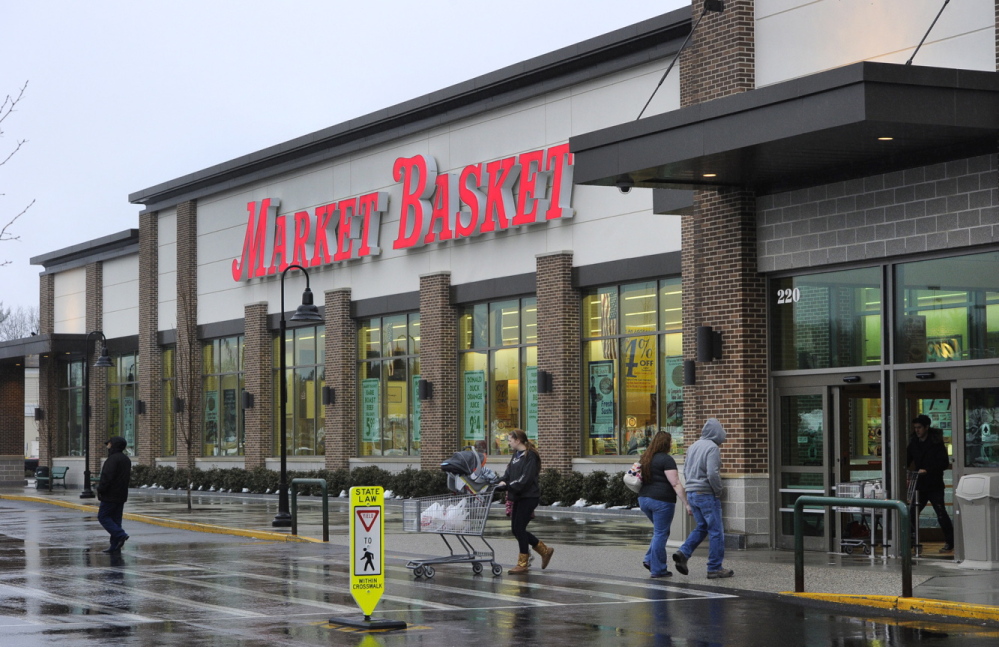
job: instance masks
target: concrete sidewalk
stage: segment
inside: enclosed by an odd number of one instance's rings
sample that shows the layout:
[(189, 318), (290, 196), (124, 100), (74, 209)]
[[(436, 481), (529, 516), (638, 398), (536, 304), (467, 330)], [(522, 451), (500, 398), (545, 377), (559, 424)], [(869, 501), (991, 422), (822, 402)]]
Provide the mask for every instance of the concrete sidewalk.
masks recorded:
[[(703, 569), (706, 544), (691, 558), (691, 576), (673, 575), (672, 582), (684, 585), (798, 596), (828, 602), (999, 623), (999, 571), (968, 570), (948, 559), (927, 556), (912, 562), (914, 598), (901, 598), (901, 560), (818, 553), (805, 554), (805, 585), (808, 593), (794, 594), (794, 552), (759, 549), (726, 552), (725, 566), (734, 569), (737, 576), (726, 580), (707, 580)], [(125, 520), (183, 529), (248, 537), (270, 541), (321, 541), (321, 500), (317, 497), (299, 497), (299, 536), (270, 526), (278, 507), (276, 495), (229, 494), (198, 492), (192, 494), (193, 510), (187, 510), (186, 493), (142, 488), (131, 490)], [(558, 550), (550, 568), (616, 577), (643, 578), (649, 576), (640, 564), (652, 532), (648, 520), (638, 511), (601, 511), (571, 508), (539, 508), (531, 531)], [(405, 533), (402, 528), (401, 500), (388, 501), (386, 512), (386, 548), (389, 558), (409, 559), (448, 554), (437, 534)], [(52, 492), (30, 488), (0, 490), (0, 498), (68, 507), (91, 513), (96, 512), (96, 499), (80, 499), (80, 491), (57, 488)], [(511, 566), (517, 551), (501, 506), (496, 505), (486, 525), (485, 539), (495, 550), (497, 563)], [(344, 546), (348, 543), (348, 500), (330, 498), (330, 543)], [(671, 537), (670, 548), (678, 547), (683, 538)], [(931, 546), (925, 554), (935, 555)]]

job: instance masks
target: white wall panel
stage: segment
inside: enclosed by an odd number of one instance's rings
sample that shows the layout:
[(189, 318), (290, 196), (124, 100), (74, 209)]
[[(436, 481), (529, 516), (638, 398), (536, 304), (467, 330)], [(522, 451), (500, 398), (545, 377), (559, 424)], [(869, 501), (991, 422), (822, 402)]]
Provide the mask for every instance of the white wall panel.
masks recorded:
[(629, 215), (625, 215), (577, 224), (574, 233), (577, 238), (574, 250), (574, 265), (579, 266), (681, 250), (680, 216), (656, 215), (649, 212), (641, 212)]
[(170, 330), (176, 328), (176, 284), (177, 254), (176, 235), (177, 221), (176, 210), (172, 209), (160, 212), (158, 219), (158, 330)]
[(138, 254), (109, 260), (103, 263), (103, 331), (108, 338), (124, 337), (138, 334), (139, 310), (139, 259)]
[(57, 273), (54, 278), (54, 332), (69, 334), (86, 334), (86, 271), (84, 267)]
[(451, 133), (451, 161), (454, 168), (462, 168), (468, 165), (508, 157), (518, 153), (542, 148), (547, 144), (545, 110), (544, 105), (534, 108), (506, 114), (492, 120), (477, 123), (473, 126), (454, 128)]
[[(756, 85), (760, 87), (865, 60), (903, 63), (910, 57), (943, 5), (940, 0), (763, 0), (757, 0), (755, 37), (756, 55)], [(995, 71), (995, 6), (993, 0), (959, 0), (948, 5), (914, 61), (915, 65)]]

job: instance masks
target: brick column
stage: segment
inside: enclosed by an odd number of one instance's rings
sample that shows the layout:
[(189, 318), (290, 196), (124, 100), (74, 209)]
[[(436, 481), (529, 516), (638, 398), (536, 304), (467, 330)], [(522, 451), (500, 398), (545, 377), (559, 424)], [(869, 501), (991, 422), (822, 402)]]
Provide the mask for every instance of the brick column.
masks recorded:
[[(724, 96), (753, 89), (755, 85), (755, 0), (726, 0), (724, 13), (707, 12), (680, 58), (680, 82), (681, 106), (686, 107)], [(695, 18), (702, 13), (703, 0), (692, 0), (692, 11)]]
[(9, 364), (0, 365), (0, 486), (20, 486), (24, 484), (24, 369), (23, 361), (21, 365)]
[[(105, 447), (108, 436), (108, 416), (107, 369), (93, 367), (103, 350), (101, 340), (96, 335), (91, 339), (90, 354), (84, 361), (88, 364), (85, 368), (89, 375), (89, 401), (90, 405), (89, 428), (89, 440), (90, 470), (92, 474), (100, 474), (101, 460), (107, 453)], [(101, 331), (103, 327), (103, 262), (96, 262), (86, 265), (86, 332)]]
[(139, 247), (139, 338), (138, 342), (139, 358), (139, 400), (145, 403), (145, 413), (138, 416), (137, 457), (138, 462), (152, 466), (156, 458), (163, 455), (162, 351), (158, 342), (158, 321), (159, 301), (158, 288), (159, 274), (158, 251), (158, 213), (140, 214)]
[(272, 362), (273, 352), (272, 337), (267, 325), (268, 302), (247, 304), (244, 308), (244, 355), (245, 359), (244, 370), (245, 390), (254, 396), (254, 407), (244, 411), (245, 427), (245, 468), (250, 469), (264, 466), (266, 458), (277, 453), (273, 450), (274, 404)]
[(420, 276), (421, 377), (433, 384), (432, 399), (421, 402), (421, 469), (439, 469), (440, 463), (452, 454), (458, 447), (458, 408), (459, 404), (457, 340), (458, 318), (457, 309), (450, 303), (450, 272), (440, 272)]
[(335, 391), (335, 405), (325, 407), (325, 464), (328, 469), (344, 469), (349, 467), (349, 459), (357, 454), (357, 360), (358, 352), (357, 323), (350, 317), (351, 291), (348, 287), (325, 292), (325, 384)]
[[(58, 418), (57, 405), (57, 380), (58, 376), (56, 359), (50, 355), (39, 357), (39, 406), (43, 413), (43, 419), (39, 423), (39, 465), (45, 465), (51, 469), (56, 441), (55, 436)], [(54, 330), (54, 274), (42, 274), (39, 278), (39, 335), (52, 334)]]
[(194, 467), (194, 459), (201, 455), (202, 399), (202, 358), (201, 345), (197, 335), (198, 300), (197, 295), (197, 204), (193, 201), (188, 201), (177, 206), (177, 333), (176, 337), (177, 395), (184, 403), (184, 411), (176, 415), (177, 441), (177, 467)]
[(579, 292), (572, 287), (572, 253), (567, 251), (538, 255), (536, 259), (538, 352), (538, 369), (550, 372), (553, 377), (553, 393), (538, 394), (538, 422), (539, 446), (545, 468), (554, 468), (564, 472), (571, 471), (573, 458), (579, 455), (582, 438), (580, 413), (582, 408), (580, 376), (581, 328), (581, 304)]

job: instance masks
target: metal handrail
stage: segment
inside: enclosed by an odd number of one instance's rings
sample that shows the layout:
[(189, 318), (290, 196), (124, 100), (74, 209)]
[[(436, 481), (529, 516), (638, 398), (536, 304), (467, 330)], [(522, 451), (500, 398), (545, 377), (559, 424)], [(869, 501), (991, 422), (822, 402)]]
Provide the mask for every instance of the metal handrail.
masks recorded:
[(804, 548), (803, 525), (803, 508), (807, 505), (828, 507), (837, 506), (847, 507), (860, 505), (867, 508), (895, 509), (899, 515), (899, 522), (896, 531), (902, 562), (902, 597), (912, 597), (912, 568), (909, 532), (909, 510), (907, 504), (898, 500), (864, 499), (837, 497), (811, 496), (806, 495), (798, 498), (794, 504), (795, 583), (795, 592), (804, 592)]
[(291, 534), (297, 536), (297, 490), (296, 485), (320, 485), (322, 492), (323, 528), (323, 542), (329, 542), (329, 526), (328, 483), (323, 479), (301, 478), (295, 478), (290, 481), (291, 503)]

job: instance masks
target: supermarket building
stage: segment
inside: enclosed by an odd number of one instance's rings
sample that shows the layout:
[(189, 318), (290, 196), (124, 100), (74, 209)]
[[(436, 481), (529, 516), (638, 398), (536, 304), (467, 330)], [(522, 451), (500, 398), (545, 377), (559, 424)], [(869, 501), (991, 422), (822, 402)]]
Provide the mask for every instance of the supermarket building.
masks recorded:
[[(953, 461), (948, 484), (965, 474), (999, 469), (999, 91), (995, 1), (973, 0), (946, 9), (910, 67), (905, 65), (938, 12), (938, 2), (843, 3), (830, 0), (726, 0), (723, 12), (681, 9), (381, 111), (133, 193), (139, 227), (39, 256), (41, 329), (38, 336), (0, 344), (0, 481), (20, 480), (25, 362), (38, 359), (38, 426), (42, 464), (68, 465), (70, 484), (83, 484), (84, 354), (96, 360), (102, 331), (114, 368), (89, 370), (92, 471), (107, 435), (125, 435), (142, 464), (278, 467), (278, 334), (283, 289), (287, 318), (295, 311), (308, 278), (322, 321), (290, 325), (286, 338), (288, 459), (291, 470), (373, 465), (432, 469), (459, 447), (477, 444), (501, 467), (507, 429), (522, 428), (538, 441), (547, 468), (618, 472), (633, 461), (658, 429), (672, 432), (680, 455), (708, 417), (718, 417), (729, 432), (723, 451), (726, 528), (743, 545), (790, 546), (790, 506), (800, 493), (829, 492), (840, 482), (880, 478), (894, 497), (903, 490), (908, 420), (924, 412), (943, 430)], [(816, 511), (807, 523), (809, 547), (822, 550), (836, 542), (838, 519)], [(689, 43), (641, 119), (635, 119), (703, 11)]]

